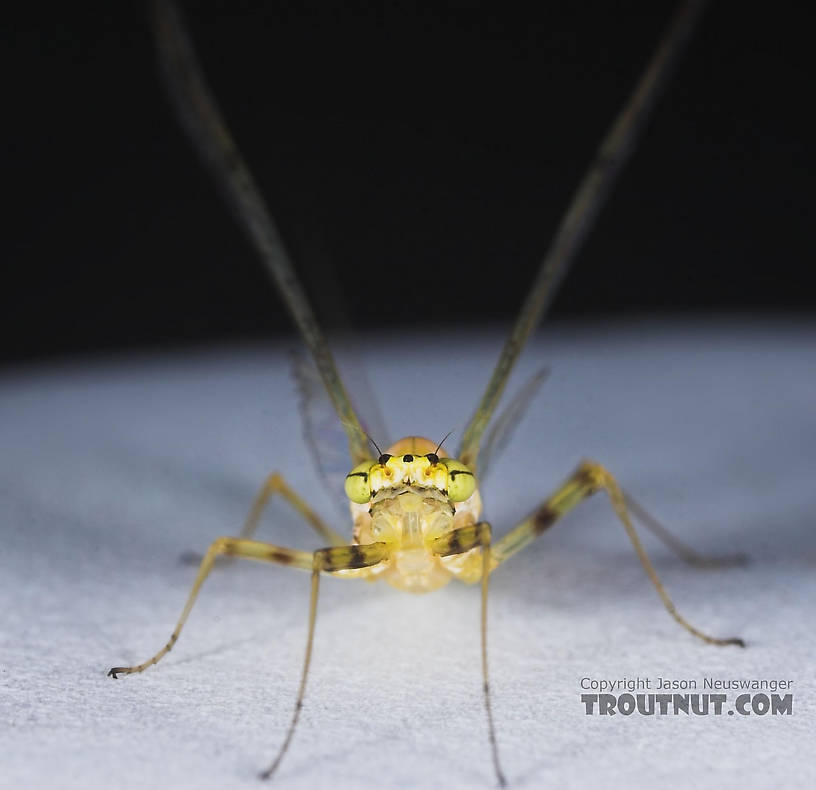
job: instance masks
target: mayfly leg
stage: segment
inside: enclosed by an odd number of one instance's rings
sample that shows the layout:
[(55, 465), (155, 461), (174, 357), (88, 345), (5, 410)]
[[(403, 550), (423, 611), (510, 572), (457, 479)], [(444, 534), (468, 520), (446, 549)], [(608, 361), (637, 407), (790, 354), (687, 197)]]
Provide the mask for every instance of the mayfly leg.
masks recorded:
[(311, 553), (276, 546), (271, 544), (225, 536), (217, 538), (210, 546), (202, 560), (196, 577), (181, 615), (167, 643), (153, 656), (140, 664), (126, 667), (112, 667), (107, 674), (114, 678), (121, 674), (140, 673), (159, 662), (174, 646), (180, 635), (204, 582), (211, 571), (217, 558), (223, 556), (259, 560), (310, 571), (313, 563)]
[(498, 745), (492, 708), (489, 679), (487, 640), (487, 613), (489, 576), (493, 566), (491, 543), (492, 530), (488, 522), (480, 522), (475, 524), (456, 529), (432, 542), (432, 550), (437, 556), (444, 557), (466, 553), (475, 548), (480, 547), (479, 575), (481, 592), (480, 632), (481, 636), (481, 658), (483, 681), (483, 692), (488, 728), (488, 736), (496, 778), (501, 787), (505, 787), (507, 783), (500, 762)]
[(558, 288), (607, 199), (618, 176), (630, 158), (638, 136), (651, 112), (683, 47), (690, 37), (706, 0), (689, 0), (678, 11), (636, 87), (602, 142), (591, 164), (560, 221), (556, 234), (543, 259), (538, 272), (479, 404), (464, 432), (458, 458), (476, 471), (481, 438), (500, 399), (515, 362), (530, 336), (552, 302)]
[[(525, 520), (494, 544), (492, 554), (493, 569), (524, 548), (566, 514), (591, 495), (599, 491), (605, 491), (616, 514), (623, 525), (645, 571), (670, 615), (683, 627), (696, 637), (710, 644), (745, 646), (743, 640), (735, 637), (721, 638), (710, 636), (694, 626), (679, 613), (661, 581), (638, 536), (627, 507), (627, 498), (612, 475), (601, 465), (591, 461), (584, 461), (570, 477), (541, 505)], [(676, 538), (666, 541), (667, 530), (661, 526), (662, 532), (656, 532), (672, 548), (677, 549)], [(733, 558), (726, 558), (721, 564), (733, 564)], [(696, 560), (705, 560), (698, 555), (693, 554)], [(707, 566), (712, 567), (717, 562), (709, 561)]]
[(320, 573), (332, 573), (337, 571), (366, 569), (387, 560), (387, 546), (382, 543), (330, 547), (311, 552), (298, 551), (261, 542), (231, 537), (220, 537), (213, 542), (203, 559), (197, 575), (179, 619), (167, 643), (153, 656), (140, 664), (129, 666), (118, 666), (110, 669), (108, 675), (116, 679), (119, 675), (140, 673), (159, 662), (175, 645), (187, 620), (204, 582), (213, 568), (216, 558), (223, 556), (264, 561), (298, 569), (311, 571), (310, 599), (307, 642), (300, 682), (294, 711), (287, 733), (275, 759), (268, 769), (261, 774), (261, 778), (270, 778), (280, 763), (288, 748), (294, 734), (303, 704), (314, 639)]
[[(255, 498), (238, 538), (249, 540), (253, 538), (265, 509), (274, 495), (279, 495), (328, 543), (335, 546), (344, 545), (347, 541), (327, 524), (317, 513), (286, 481), (280, 473), (274, 472), (267, 477)], [(196, 565), (202, 561), (203, 556), (196, 552), (185, 552), (181, 558), (185, 564)], [(221, 555), (216, 558), (215, 565), (229, 563), (234, 557)]]
[(311, 579), (308, 632), (307, 641), (298, 693), (291, 721), (279, 751), (269, 767), (260, 774), (260, 778), (269, 779), (275, 774), (289, 747), (298, 723), (305, 695), (308, 673), (311, 661), (317, 610), (320, 573), (373, 567), (388, 559), (387, 548), (383, 542), (374, 544), (342, 546), (323, 549), (314, 552)]
[(737, 553), (719, 556), (705, 556), (700, 554), (683, 542), (640, 505), (631, 495), (624, 491), (623, 496), (626, 509), (633, 514), (642, 525), (661, 540), (679, 557), (685, 562), (695, 567), (706, 569), (721, 568), (742, 565), (747, 562), (747, 555), (743, 553)]
[(253, 537), (261, 517), (272, 496), (276, 494), (284, 498), (322, 538), (332, 545), (337, 546), (343, 545), (347, 541), (341, 535), (331, 528), (297, 492), (292, 489), (281, 475), (276, 472), (268, 476), (257, 495), (239, 537), (248, 539)]

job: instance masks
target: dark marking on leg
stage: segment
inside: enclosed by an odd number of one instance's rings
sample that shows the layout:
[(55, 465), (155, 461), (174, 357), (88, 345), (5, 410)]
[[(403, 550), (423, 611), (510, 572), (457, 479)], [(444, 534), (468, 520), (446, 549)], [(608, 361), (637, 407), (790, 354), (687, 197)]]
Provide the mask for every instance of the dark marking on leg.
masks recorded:
[(266, 555), (269, 560), (285, 565), (291, 564), (293, 560), (290, 554), (276, 549), (272, 549)]
[(533, 520), (533, 527), (535, 535), (539, 535), (555, 523), (558, 519), (560, 514), (549, 506), (545, 504), (534, 513)]
[(352, 546), (348, 558), (344, 565), (344, 567), (351, 569), (357, 569), (367, 567), (370, 563), (370, 562), (363, 549), (357, 546)]
[(453, 532), (448, 543), (448, 553), (452, 555), (458, 554), (462, 552), (462, 546), (461, 535), (457, 532)]
[(322, 549), (315, 552), (316, 569), (328, 572), (366, 568), (381, 562), (386, 557), (385, 544), (379, 543), (354, 545)]

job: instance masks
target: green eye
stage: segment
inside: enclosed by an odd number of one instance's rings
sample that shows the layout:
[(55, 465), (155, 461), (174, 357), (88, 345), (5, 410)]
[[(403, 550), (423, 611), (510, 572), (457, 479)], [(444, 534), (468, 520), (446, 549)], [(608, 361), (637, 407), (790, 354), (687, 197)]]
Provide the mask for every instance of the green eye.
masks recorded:
[(476, 485), (475, 478), (472, 471), (464, 464), (456, 459), (448, 458), (443, 458), (439, 461), (446, 466), (448, 470), (448, 496), (453, 501), (463, 501), (469, 498), (474, 492)]
[(346, 494), (351, 501), (360, 504), (366, 503), (370, 500), (371, 494), (371, 490), (369, 482), (369, 471), (377, 463), (372, 460), (368, 460), (357, 465), (345, 478), (345, 490)]

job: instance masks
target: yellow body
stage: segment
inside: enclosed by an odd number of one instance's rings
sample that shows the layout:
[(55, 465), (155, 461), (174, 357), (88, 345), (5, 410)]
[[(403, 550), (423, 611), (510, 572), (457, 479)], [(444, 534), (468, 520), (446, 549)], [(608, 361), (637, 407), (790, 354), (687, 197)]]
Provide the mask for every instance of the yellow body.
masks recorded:
[[(168, 642), (148, 660), (136, 665), (110, 668), (110, 677), (141, 672), (160, 661), (174, 646), (203, 584), (219, 558), (251, 559), (308, 571), (311, 575), (308, 633), (300, 685), (290, 725), (276, 757), (260, 777), (268, 779), (275, 773), (293, 737), (303, 704), (312, 651), (321, 573), (384, 580), (398, 588), (414, 592), (434, 591), (453, 578), (466, 582), (481, 582), (481, 663), (489, 742), (498, 785), (507, 784), (500, 766), (490, 700), (487, 655), (487, 603), (489, 574), (594, 492), (605, 491), (643, 566), (669, 614), (690, 633), (712, 645), (745, 645), (740, 638), (715, 638), (692, 626), (676, 609), (645, 552), (630, 517), (630, 512), (688, 562), (707, 567), (733, 563), (736, 558), (704, 559), (686, 547), (623, 492), (607, 469), (592, 461), (583, 461), (565, 482), (508, 533), (494, 541), (491, 524), (480, 520), (481, 502), (475, 478), (481, 442), (517, 358), (545, 310), (631, 150), (636, 132), (643, 125), (671, 63), (690, 31), (702, 3), (689, 0), (678, 15), (629, 100), (611, 128), (565, 214), (482, 397), (462, 436), (459, 460), (450, 458), (429, 440), (411, 436), (396, 443), (377, 459), (371, 458), (366, 435), (348, 397), (318, 323), (308, 303), (279, 232), (262, 199), (200, 72), (178, 11), (169, 1), (155, 0), (153, 17), (156, 39), (169, 91), (177, 112), (257, 248), (297, 324), (348, 438), (353, 468), (344, 481), (354, 523), (352, 544), (328, 525), (276, 472), (266, 479), (239, 537), (223, 536), (214, 540), (204, 555), (187, 601)], [(312, 551), (297, 550), (253, 539), (263, 510), (272, 495), (282, 496), (329, 545)], [(495, 428), (507, 430), (519, 402), (499, 418)]]
[(420, 437), (407, 437), (390, 446), (382, 458), (390, 456), (385, 463), (372, 463), (370, 475), (371, 498), (366, 503), (350, 502), (350, 508), (354, 526), (353, 539), (356, 544), (385, 543), (388, 548), (388, 559), (375, 567), (335, 571), (335, 575), (381, 578), (396, 588), (418, 593), (436, 590), (455, 577), (467, 583), (477, 582), (481, 575), (481, 559), (478, 547), (459, 555), (441, 557), (431, 549), (434, 541), (455, 529), (475, 524), (481, 514), (481, 499), (477, 487), (464, 501), (452, 501), (447, 494), (449, 472), (445, 462), (433, 463), (426, 456), (430, 454), (446, 460), (448, 455), (430, 440)]

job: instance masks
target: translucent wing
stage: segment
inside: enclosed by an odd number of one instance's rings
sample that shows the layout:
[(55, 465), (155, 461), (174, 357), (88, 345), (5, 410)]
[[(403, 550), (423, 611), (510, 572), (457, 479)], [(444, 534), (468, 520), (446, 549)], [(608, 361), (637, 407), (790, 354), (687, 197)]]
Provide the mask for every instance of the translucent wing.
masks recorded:
[(703, 0), (690, 0), (678, 10), (636, 87), (604, 138), (591, 165), (579, 185), (558, 227), (556, 234), (541, 263), (539, 270), (480, 402), (464, 433), (459, 458), (473, 469), (477, 469), (481, 438), (499, 401), (516, 360), (532, 332), (548, 308), (583, 242), (588, 235), (616, 180), (635, 148), (635, 142), (646, 123), (674, 65), (691, 34), (704, 5)]
[[(294, 350), (291, 354), (291, 373), (296, 385), (303, 435), (316, 468), (338, 512), (348, 519), (348, 499), (345, 493), (345, 478), (350, 469), (347, 433), (337, 415), (316, 367), (309, 357)], [(389, 442), (381, 428), (379, 414), (372, 398), (367, 397), (367, 385), (361, 370), (355, 370), (352, 375), (355, 385), (355, 396), (360, 393), (365, 405), (362, 413), (371, 414), (372, 421), (364, 421), (364, 431), (384, 448)], [(355, 397), (355, 406), (361, 405)], [(376, 454), (372, 446), (371, 455)]]
[(344, 479), (350, 468), (346, 435), (331, 403), (326, 396), (323, 383), (315, 366), (301, 352), (293, 351), (291, 355), (291, 373), (296, 386), (303, 436), (315, 467), (338, 511), (343, 511), (348, 518), (348, 509), (344, 506), (346, 499), (344, 492)]
[(479, 456), (479, 479), (484, 480), (492, 463), (501, 453), (510, 441), (514, 432), (549, 373), (549, 368), (542, 368), (529, 379), (495, 420), (481, 448)]
[(284, 301), (312, 357), (347, 436), (349, 453), (354, 464), (369, 457), (368, 444), (339, 375), (331, 352), (302, 287), (279, 231), (233, 139), (202, 73), (180, 13), (173, 3), (154, 0), (152, 17), (155, 39), (169, 97), (178, 118), (250, 240)]

